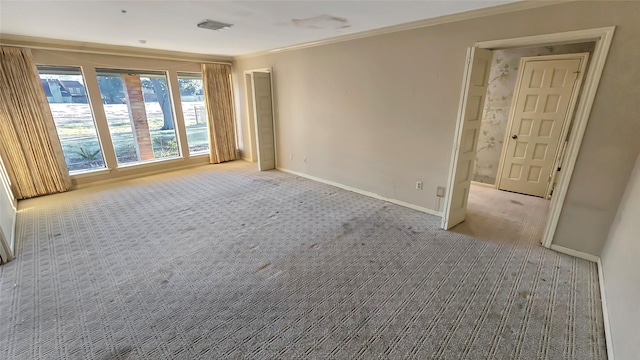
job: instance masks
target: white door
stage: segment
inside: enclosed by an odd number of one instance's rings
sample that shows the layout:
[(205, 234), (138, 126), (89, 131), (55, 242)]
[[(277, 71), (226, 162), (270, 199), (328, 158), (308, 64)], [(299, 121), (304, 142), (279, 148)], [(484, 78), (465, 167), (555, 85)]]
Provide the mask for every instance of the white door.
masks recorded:
[(507, 132), (498, 189), (536, 196), (545, 197), (553, 174), (555, 172), (558, 147), (563, 136), (575, 103), (572, 99), (574, 91), (578, 91), (582, 58), (559, 59), (553, 56), (547, 57), (523, 58), (512, 106), (510, 126)]
[(485, 101), (492, 58), (492, 51), (478, 48), (470, 48), (467, 53), (467, 62), (463, 84), (460, 108), (457, 122), (452, 161), (449, 173), (449, 181), (441, 227), (445, 229), (449, 229), (465, 220), (467, 203), (480, 126)]
[(271, 74), (264, 72), (253, 72), (253, 79), (255, 126), (256, 132), (256, 142), (258, 153), (258, 163), (260, 172), (276, 168), (276, 156), (275, 152), (274, 129), (272, 101), (271, 84)]

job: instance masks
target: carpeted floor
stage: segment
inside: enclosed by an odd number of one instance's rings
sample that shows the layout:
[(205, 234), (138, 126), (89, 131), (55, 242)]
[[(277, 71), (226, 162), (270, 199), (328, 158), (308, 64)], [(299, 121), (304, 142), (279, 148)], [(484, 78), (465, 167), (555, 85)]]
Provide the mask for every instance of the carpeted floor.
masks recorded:
[(259, 173), (248, 163), (235, 162), (101, 186), (21, 202), (18, 219), (17, 260), (0, 267), (0, 359), (222, 359), (226, 358), (285, 359), (323, 358), (344, 359), (413, 358), (426, 359), (602, 359), (606, 357), (596, 264), (540, 248), (538, 225), (545, 219), (522, 206), (509, 210), (509, 216), (522, 219), (516, 227), (503, 222), (506, 235), (493, 241), (464, 234), (479, 227), (448, 232), (439, 229), (439, 218), (276, 171)]

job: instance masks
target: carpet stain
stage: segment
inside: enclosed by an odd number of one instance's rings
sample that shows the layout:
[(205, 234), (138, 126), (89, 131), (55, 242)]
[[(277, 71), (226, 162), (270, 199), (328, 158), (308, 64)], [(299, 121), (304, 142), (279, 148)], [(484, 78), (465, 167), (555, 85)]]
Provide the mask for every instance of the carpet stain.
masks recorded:
[(267, 263), (258, 268), (255, 272), (256, 273), (262, 270), (263, 270), (271, 265), (271, 263)]
[(519, 296), (525, 299), (528, 298), (529, 294), (530, 293), (526, 291), (522, 291), (518, 293)]
[(511, 203), (519, 205), (525, 205), (521, 202), (516, 200), (510, 200)]
[(129, 346), (123, 346), (125, 347), (120, 347), (116, 349), (113, 353), (109, 354), (102, 358), (104, 360), (127, 359), (129, 354), (133, 351), (133, 347)]

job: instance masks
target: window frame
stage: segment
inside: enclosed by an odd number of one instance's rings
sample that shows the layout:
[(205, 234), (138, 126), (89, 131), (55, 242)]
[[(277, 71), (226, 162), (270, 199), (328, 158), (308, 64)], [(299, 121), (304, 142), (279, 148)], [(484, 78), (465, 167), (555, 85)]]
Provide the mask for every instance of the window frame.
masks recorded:
[[(98, 119), (96, 116), (96, 110), (89, 96), (87, 96), (87, 102), (91, 115), (101, 157), (103, 166), (95, 168), (90, 168), (78, 170), (68, 170), (70, 176), (77, 176), (86, 174), (101, 173), (105, 171), (110, 171), (110, 169), (105, 153), (104, 143), (99, 130)], [(80, 72), (77, 74), (73, 73), (67, 75), (81, 76), (83, 85), (87, 90), (87, 77), (83, 66), (77, 65), (52, 65), (44, 63), (36, 63), (36, 68), (39, 78), (42, 80), (41, 73), (44, 69), (45, 75), (49, 72), (49, 75), (65, 75), (63, 74), (55, 74), (56, 69), (64, 70), (62, 69), (76, 69)], [(59, 131), (52, 114), (57, 135), (60, 141), (60, 136)], [(45, 97), (50, 110), (51, 112), (51, 104), (45, 93)], [(72, 95), (73, 94), (70, 89), (68, 94)], [(69, 167), (66, 163), (66, 155), (65, 158), (65, 164)]]
[[(176, 71), (176, 75), (178, 82), (178, 95), (181, 101), (180, 102), (182, 107), (182, 94), (180, 93), (179, 82), (181, 78), (190, 78), (202, 80), (204, 88), (204, 81), (203, 76), (201, 72)], [(182, 120), (185, 131), (186, 136), (185, 140), (187, 144), (187, 149), (189, 149), (189, 157), (193, 157), (209, 155), (211, 150), (211, 145), (209, 142), (207, 148), (208, 149), (194, 152), (191, 152), (189, 145), (188, 134), (186, 133), (186, 129), (187, 125), (184, 116), (184, 109), (182, 109)], [(203, 101), (205, 109), (205, 120), (207, 135), (208, 137), (210, 132), (208, 116), (206, 113), (206, 100), (203, 93)]]
[[(105, 124), (111, 140), (111, 147), (115, 156), (115, 168), (121, 170), (135, 168), (145, 165), (147, 166), (174, 160), (184, 159), (186, 158), (181, 145), (182, 139), (178, 125), (179, 121), (173, 96), (173, 87), (171, 83), (171, 75), (169, 70), (154, 70), (138, 68), (126, 68), (118, 66), (119, 67), (96, 67), (93, 69), (98, 83), (97, 91), (102, 102), (102, 110), (104, 114)], [(126, 162), (122, 163), (118, 160), (118, 156), (113, 141), (113, 137), (104, 105), (104, 101), (98, 80), (98, 76), (109, 76), (104, 74), (136, 74), (142, 78), (146, 75), (153, 75), (162, 76), (166, 80), (168, 96), (173, 119), (173, 123), (178, 155), (147, 160), (140, 160), (133, 162)], [(132, 123), (131, 132), (135, 138), (135, 131)], [(124, 81), (122, 83), (124, 93), (126, 91)], [(142, 95), (144, 101), (144, 92), (141, 86)], [(128, 112), (132, 111), (127, 103)], [(153, 138), (151, 138), (152, 146), (153, 148)]]

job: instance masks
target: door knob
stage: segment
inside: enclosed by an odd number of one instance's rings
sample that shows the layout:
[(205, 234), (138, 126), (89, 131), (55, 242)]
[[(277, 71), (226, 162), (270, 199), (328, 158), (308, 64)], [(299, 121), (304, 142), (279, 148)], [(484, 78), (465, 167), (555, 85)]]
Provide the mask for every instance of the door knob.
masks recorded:
[(512, 139), (516, 139), (519, 137), (516, 135), (512, 135)]

